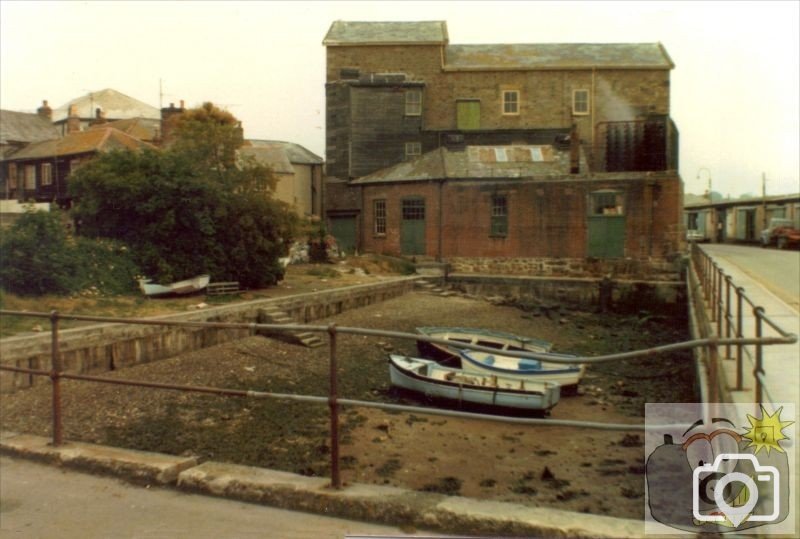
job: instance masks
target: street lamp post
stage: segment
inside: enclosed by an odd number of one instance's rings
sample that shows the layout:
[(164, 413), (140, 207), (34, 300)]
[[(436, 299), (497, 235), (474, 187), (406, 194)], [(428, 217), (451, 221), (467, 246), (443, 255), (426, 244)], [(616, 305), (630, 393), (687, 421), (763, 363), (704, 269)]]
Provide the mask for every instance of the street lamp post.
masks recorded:
[(701, 180), (701, 172), (705, 171), (708, 176), (708, 196), (710, 216), (710, 221), (711, 233), (709, 239), (712, 243), (717, 241), (717, 225), (716, 212), (711, 205), (713, 203), (712, 192), (712, 176), (710, 170), (705, 167), (701, 167), (697, 173), (696, 179)]

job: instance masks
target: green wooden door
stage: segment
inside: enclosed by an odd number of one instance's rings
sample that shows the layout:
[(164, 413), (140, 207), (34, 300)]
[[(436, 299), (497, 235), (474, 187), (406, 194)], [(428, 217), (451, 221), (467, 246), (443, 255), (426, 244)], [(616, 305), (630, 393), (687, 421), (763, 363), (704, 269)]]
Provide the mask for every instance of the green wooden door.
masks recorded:
[(339, 249), (347, 255), (351, 255), (355, 253), (356, 247), (356, 220), (355, 216), (350, 216), (346, 217), (334, 217), (330, 219), (330, 233), (336, 238)]
[(475, 100), (473, 101), (457, 101), (457, 128), (461, 130), (480, 129), (480, 101)]
[(401, 254), (406, 255), (424, 255), (426, 251), (425, 246), (425, 201), (421, 198), (414, 198), (412, 199), (403, 199), (402, 204), (401, 241)]
[(625, 216), (604, 216), (588, 216), (588, 250), (587, 255), (591, 257), (602, 258), (620, 258), (624, 256), (625, 227)]

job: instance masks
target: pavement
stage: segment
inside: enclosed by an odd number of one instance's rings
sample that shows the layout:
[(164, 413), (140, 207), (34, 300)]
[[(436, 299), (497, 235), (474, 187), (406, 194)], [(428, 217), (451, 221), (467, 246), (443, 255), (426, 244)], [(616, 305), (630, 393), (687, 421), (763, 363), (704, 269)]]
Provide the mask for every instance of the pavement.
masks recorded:
[(644, 534), (644, 522), (514, 504), (464, 498), (376, 485), (351, 484), (338, 491), (330, 488), (328, 479), (209, 461), (201, 463), (192, 457), (181, 457), (74, 442), (54, 447), (48, 438), (2, 431), (0, 441), (2, 474), (0, 481), (0, 537), (55, 537), (62, 538), (129, 537), (134, 538), (345, 537), (349, 534), (376, 537), (402, 537), (415, 530), (498, 537), (503, 536), (598, 538), (638, 538)]
[[(796, 308), (774, 292), (776, 283), (769, 281), (765, 284), (756, 271), (746, 266), (735, 255), (736, 251), (731, 250), (732, 246), (711, 244), (700, 247), (709, 254), (722, 269), (725, 274), (730, 275), (733, 284), (744, 288), (745, 294), (757, 306), (763, 307), (766, 315), (785, 331), (800, 335), (800, 313)], [(800, 341), (793, 344), (763, 346), (763, 368), (765, 372), (764, 401), (775, 403), (793, 403), (800, 411)], [(755, 347), (748, 346), (744, 355), (744, 388), (740, 391), (736, 390), (736, 363), (734, 359), (725, 359), (722, 363), (732, 402), (756, 402), (753, 373), (755, 366)], [(743, 308), (743, 327), (745, 336), (755, 336), (755, 317), (750, 307)], [(780, 336), (777, 332), (765, 323), (763, 329), (763, 337)], [(757, 248), (751, 248), (756, 261), (763, 252)], [(789, 272), (787, 279), (795, 280), (795, 276)], [(723, 357), (726, 351), (725, 347), (721, 347), (720, 352)], [(731, 355), (735, 356), (735, 348), (731, 348)]]

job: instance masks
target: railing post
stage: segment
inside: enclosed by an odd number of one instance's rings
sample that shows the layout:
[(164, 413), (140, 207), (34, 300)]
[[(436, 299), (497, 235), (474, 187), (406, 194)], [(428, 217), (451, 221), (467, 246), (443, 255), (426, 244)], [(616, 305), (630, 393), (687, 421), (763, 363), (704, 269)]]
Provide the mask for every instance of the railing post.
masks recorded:
[(718, 402), (719, 388), (719, 384), (718, 345), (715, 338), (713, 343), (709, 345), (708, 349), (709, 367), (709, 375), (711, 390), (709, 397), (711, 402)]
[(59, 350), (59, 316), (57, 311), (53, 310), (50, 315), (51, 327), (51, 372), (50, 376), (52, 383), (52, 426), (53, 446), (59, 446), (63, 444), (63, 433), (62, 418), (60, 380), (62, 369), (61, 360)]
[[(731, 284), (732, 284), (730, 275), (725, 275), (726, 290), (725, 307), (725, 334), (726, 338), (731, 338), (731, 333), (732, 322), (731, 319)], [(731, 345), (726, 343), (726, 353), (725, 358), (728, 359), (732, 358), (731, 353)]]
[(717, 322), (717, 335), (721, 337), (722, 336), (723, 308), (723, 278), (724, 274), (721, 267), (719, 266), (717, 276), (717, 292), (716, 296), (717, 300), (715, 307), (717, 310), (717, 314), (716, 318)]
[(716, 322), (717, 306), (717, 268), (716, 263), (712, 263), (712, 268), (710, 276), (711, 278), (711, 295), (709, 299), (709, 306), (711, 317), (711, 322)]
[[(736, 338), (740, 339), (743, 338), (743, 314), (742, 307), (744, 291), (744, 288), (740, 287), (736, 287), (737, 306), (736, 321)], [(737, 343), (736, 358), (736, 390), (743, 390), (743, 367), (742, 363), (743, 353), (743, 346), (741, 343)]]
[(338, 397), (336, 343), (336, 325), (332, 323), (328, 327), (330, 353), (329, 388), (330, 425), (331, 447), (331, 486), (335, 489), (341, 489), (341, 481), (339, 465), (339, 437), (338, 406), (337, 399)]
[[(763, 372), (763, 345), (758, 341), (755, 346), (756, 353), (754, 374), (755, 382), (755, 403), (762, 403), (763, 393), (762, 382), (761, 384), (760, 376)], [(762, 335), (762, 315), (765, 310), (761, 307), (754, 307), (755, 325), (755, 335), (757, 339), (761, 339)]]

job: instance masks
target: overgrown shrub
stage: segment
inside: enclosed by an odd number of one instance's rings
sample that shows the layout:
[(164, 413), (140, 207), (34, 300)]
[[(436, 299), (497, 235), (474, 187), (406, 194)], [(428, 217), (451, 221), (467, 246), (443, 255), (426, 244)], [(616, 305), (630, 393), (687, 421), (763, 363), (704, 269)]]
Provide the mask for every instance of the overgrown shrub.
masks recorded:
[(4, 236), (2, 242), (2, 262), (0, 266), (0, 282), (7, 291), (22, 295), (65, 294), (75, 289), (78, 264), (71, 252), (66, 232), (63, 227), (60, 217), (56, 212), (29, 211), (22, 215)]
[(309, 238), (309, 261), (313, 263), (326, 263), (330, 262), (328, 254), (328, 249), (327, 234), (324, 226), (319, 226)]
[(63, 215), (57, 212), (29, 211), (21, 216), (4, 236), (0, 249), (2, 256), (0, 263), (0, 284), (6, 291), (25, 296), (38, 296), (46, 294), (63, 295), (74, 293), (90, 288), (98, 294), (118, 294), (132, 291), (136, 285), (134, 278), (139, 272), (126, 246), (117, 242), (71, 237), (65, 229)]

